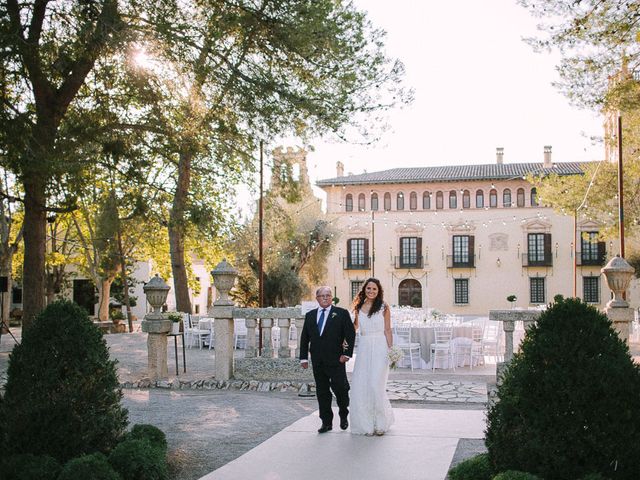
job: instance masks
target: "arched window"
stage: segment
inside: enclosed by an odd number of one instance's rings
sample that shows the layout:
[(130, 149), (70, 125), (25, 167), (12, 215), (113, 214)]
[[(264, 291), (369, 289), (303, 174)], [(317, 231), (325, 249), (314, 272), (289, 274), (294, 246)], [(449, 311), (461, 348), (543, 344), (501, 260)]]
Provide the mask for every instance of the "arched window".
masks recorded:
[(511, 193), (510, 189), (505, 189), (503, 192), (503, 207), (507, 208), (511, 207)]
[(373, 211), (377, 211), (378, 209), (378, 197), (377, 193), (372, 193), (371, 198), (371, 210)]
[(496, 208), (498, 204), (497, 195), (497, 190), (493, 189), (490, 190), (490, 195), (489, 204), (490, 208)]
[(476, 195), (476, 208), (484, 208), (484, 194), (482, 190), (477, 190)]
[(468, 190), (464, 190), (462, 196), (462, 198), (463, 208), (466, 209), (470, 208), (470, 193)]
[(366, 207), (365, 203), (366, 201), (364, 192), (358, 195), (358, 211), (365, 211)]
[(535, 187), (534, 186), (531, 190), (530, 195), (530, 202), (532, 207), (534, 206), (538, 206), (537, 191)]
[(386, 211), (390, 211), (391, 209), (391, 197), (389, 192), (386, 192), (384, 195), (384, 210)]
[(399, 192), (397, 195), (397, 210), (404, 210), (404, 196), (402, 192)]
[(457, 209), (457, 193), (455, 190), (451, 190), (449, 194), (449, 208), (452, 209)]
[(517, 193), (517, 207), (524, 207), (525, 205), (525, 192), (523, 188), (518, 188)]
[(427, 191), (426, 190), (423, 194), (422, 203), (422, 208), (425, 210), (430, 210), (431, 208), (431, 193)]
[(417, 196), (416, 192), (411, 192), (410, 195), (410, 210), (416, 210), (417, 208)]
[(443, 192), (439, 191), (436, 194), (436, 209), (443, 209)]
[(420, 308), (422, 307), (422, 288), (420, 282), (414, 279), (407, 279), (400, 282), (398, 289), (398, 293), (399, 305), (403, 306), (403, 305)]
[(353, 198), (352, 194), (347, 194), (346, 196), (345, 203), (345, 207), (346, 211), (350, 212), (353, 211)]

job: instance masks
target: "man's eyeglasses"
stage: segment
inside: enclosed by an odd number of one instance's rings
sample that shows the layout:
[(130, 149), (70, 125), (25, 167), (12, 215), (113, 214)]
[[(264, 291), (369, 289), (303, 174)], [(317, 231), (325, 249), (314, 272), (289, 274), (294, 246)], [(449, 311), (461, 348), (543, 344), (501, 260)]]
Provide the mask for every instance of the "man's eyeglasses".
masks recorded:
[(327, 294), (323, 295), (317, 295), (316, 298), (330, 298), (333, 296), (330, 294)]

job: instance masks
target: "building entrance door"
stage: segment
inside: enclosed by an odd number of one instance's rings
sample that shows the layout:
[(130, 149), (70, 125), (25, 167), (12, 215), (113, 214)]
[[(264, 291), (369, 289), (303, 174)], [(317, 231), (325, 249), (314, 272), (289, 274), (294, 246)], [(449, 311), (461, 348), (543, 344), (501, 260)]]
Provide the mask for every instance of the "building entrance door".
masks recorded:
[(405, 279), (399, 285), (398, 290), (399, 306), (409, 306), (418, 308), (422, 308), (422, 287), (419, 281), (412, 279)]

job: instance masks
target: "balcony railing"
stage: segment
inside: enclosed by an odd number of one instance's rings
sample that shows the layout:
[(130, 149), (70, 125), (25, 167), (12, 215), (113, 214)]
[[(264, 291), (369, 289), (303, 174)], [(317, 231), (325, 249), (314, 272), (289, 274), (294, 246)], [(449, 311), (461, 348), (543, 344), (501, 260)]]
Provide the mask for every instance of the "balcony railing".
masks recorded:
[(529, 253), (522, 253), (522, 267), (547, 267), (553, 265), (552, 254), (536, 255), (529, 255)]
[(354, 259), (349, 258), (344, 256), (343, 261), (343, 270), (369, 270), (371, 267), (371, 257), (367, 257), (354, 262)]
[(423, 268), (424, 266), (423, 256), (419, 256), (409, 259), (405, 257), (400, 256), (396, 256), (394, 264), (396, 269), (404, 269)]
[(577, 252), (576, 255), (577, 262), (576, 262), (578, 266), (604, 266), (607, 260), (606, 255), (590, 254), (585, 254), (584, 256), (582, 252)]
[(475, 268), (475, 255), (465, 257), (456, 255), (447, 255), (447, 268)]

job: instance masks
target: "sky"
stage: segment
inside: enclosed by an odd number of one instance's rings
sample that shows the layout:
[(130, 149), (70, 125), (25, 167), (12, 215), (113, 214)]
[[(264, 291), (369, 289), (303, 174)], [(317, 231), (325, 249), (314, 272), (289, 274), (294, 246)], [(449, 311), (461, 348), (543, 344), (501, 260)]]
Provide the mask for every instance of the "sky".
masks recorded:
[[(366, 11), (373, 24), (387, 32), (386, 49), (389, 56), (399, 58), (406, 67), (406, 83), (415, 90), (415, 100), (410, 106), (390, 112), (388, 120), (390, 129), (376, 145), (362, 146), (318, 139), (309, 142), (315, 149), (306, 156), (311, 182), (336, 176), (336, 160), (345, 163), (345, 173), (373, 172), (396, 167), (411, 167), (495, 163), (496, 147), (504, 147), (504, 163), (543, 162), (543, 146), (551, 144), (553, 162), (600, 160), (604, 155), (601, 143), (594, 143), (589, 137), (602, 135), (602, 117), (598, 114), (572, 107), (569, 102), (551, 83), (559, 78), (555, 68), (560, 58), (557, 53), (537, 53), (521, 39), (536, 34), (536, 20), (514, 0), (458, 0), (454, 2), (429, 0), (354, 0), (357, 7)], [(303, 146), (290, 139), (283, 142), (283, 146)], [(319, 189), (318, 196), (325, 197)]]

